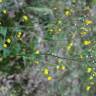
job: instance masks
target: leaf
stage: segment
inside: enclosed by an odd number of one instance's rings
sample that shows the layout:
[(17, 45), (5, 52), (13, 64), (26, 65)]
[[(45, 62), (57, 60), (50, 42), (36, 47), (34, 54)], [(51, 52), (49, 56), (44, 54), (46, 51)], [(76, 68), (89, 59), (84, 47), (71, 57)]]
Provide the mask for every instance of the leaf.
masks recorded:
[(5, 57), (5, 58), (10, 55), (10, 50), (6, 49), (5, 49), (3, 51), (3, 57)]
[(5, 37), (7, 32), (7, 28), (5, 27), (0, 27), (0, 34), (4, 36)]

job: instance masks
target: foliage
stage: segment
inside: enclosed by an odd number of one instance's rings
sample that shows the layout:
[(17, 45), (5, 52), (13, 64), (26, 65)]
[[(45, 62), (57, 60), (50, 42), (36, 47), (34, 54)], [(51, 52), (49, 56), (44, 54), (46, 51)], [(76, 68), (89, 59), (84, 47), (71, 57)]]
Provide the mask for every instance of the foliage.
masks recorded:
[[(92, 0), (17, 0), (0, 0), (0, 71), (5, 77), (7, 81), (10, 76), (12, 83), (8, 85), (10, 85), (8, 96), (41, 96), (87, 96), (96, 96), (96, 80), (95, 82), (96, 76), (96, 59), (95, 61), (96, 55), (96, 35), (95, 20), (96, 16), (95, 5), (95, 0), (91, 1)], [(40, 95), (39, 93), (40, 90), (43, 93)]]

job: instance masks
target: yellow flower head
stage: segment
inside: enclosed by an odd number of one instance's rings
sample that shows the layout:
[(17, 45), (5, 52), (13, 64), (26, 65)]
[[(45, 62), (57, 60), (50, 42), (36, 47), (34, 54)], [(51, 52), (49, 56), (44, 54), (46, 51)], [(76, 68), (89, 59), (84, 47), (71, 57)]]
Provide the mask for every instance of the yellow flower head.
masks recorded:
[(89, 80), (93, 80), (93, 76), (91, 76), (90, 75)]
[(39, 61), (36, 61), (33, 63), (38, 64), (39, 64)]
[(68, 52), (69, 51), (73, 45), (72, 41), (67, 47)]
[(83, 41), (84, 46), (85, 45), (87, 45), (91, 44), (91, 41), (90, 40), (87, 40)]
[(53, 32), (53, 29), (50, 29), (49, 32)]
[(3, 12), (3, 14), (7, 14), (7, 10), (5, 9), (1, 12)]
[(18, 35), (22, 35), (22, 32), (18, 32)]
[(47, 78), (49, 81), (53, 79), (52, 76), (48, 76), (48, 78)]
[(4, 2), (2, 1), (4, 0), (0, 0), (0, 3)]
[(71, 11), (70, 10), (66, 10), (64, 14), (66, 16), (70, 16), (71, 15)]
[(63, 64), (61, 67), (61, 70), (65, 70), (65, 66)]
[(63, 30), (60, 28), (59, 27), (58, 32), (61, 32)]
[(34, 53), (37, 55), (41, 54), (40, 53), (40, 51), (38, 50)]
[(86, 91), (89, 91), (91, 87), (92, 86), (87, 85), (89, 86), (86, 86)]
[(79, 34), (84, 35), (85, 35), (89, 32), (84, 31)]
[(89, 73), (92, 72), (92, 68), (88, 67), (90, 68), (87, 68), (87, 72)]
[(58, 64), (56, 67), (57, 70), (61, 68), (60, 67)]
[(62, 21), (60, 20), (58, 20), (58, 24), (62, 24)]
[(17, 35), (18, 38), (21, 38), (22, 32), (18, 32)]
[(11, 43), (11, 39), (9, 37), (6, 41), (7, 43)]
[(28, 16), (25, 15), (22, 17), (24, 21), (28, 21)]
[(48, 75), (49, 73), (49, 72), (48, 68), (45, 68), (44, 71), (44, 75)]
[(4, 46), (2, 47), (7, 48), (8, 47), (6, 43), (2, 45)]
[(91, 20), (86, 20), (83, 22), (87, 25), (92, 24), (94, 22)]
[(83, 55), (81, 54), (80, 53), (80, 58), (83, 59)]

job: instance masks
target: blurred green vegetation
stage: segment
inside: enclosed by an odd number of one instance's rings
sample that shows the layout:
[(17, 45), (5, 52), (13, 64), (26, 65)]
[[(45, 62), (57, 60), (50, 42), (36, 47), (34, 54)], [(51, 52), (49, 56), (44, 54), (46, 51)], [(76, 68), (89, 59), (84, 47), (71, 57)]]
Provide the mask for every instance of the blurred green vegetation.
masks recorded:
[[(43, 81), (42, 83), (46, 82), (46, 86), (43, 85), (46, 91), (45, 93), (43, 90), (44, 96), (51, 96), (96, 96), (96, 60), (96, 30), (95, 26), (96, 20), (95, 21), (96, 15), (96, 0), (40, 0), (26, 0), (22, 1), (18, 0), (0, 0), (0, 72), (8, 76), (16, 74), (22, 74), (21, 78), (25, 79), (20, 82), (14, 82), (11, 92), (9, 96), (26, 96), (30, 96), (34, 94), (34, 96), (42, 96), (37, 94), (40, 88), (36, 88), (38, 79)], [(27, 89), (25, 82), (29, 83), (26, 75), (24, 78), (22, 76), (25, 74), (29, 75), (32, 74), (37, 76), (36, 87), (35, 85), (35, 81), (31, 78), (34, 82), (32, 86), (35, 92), (31, 87), (29, 91)], [(28, 93), (24, 93), (26, 89)], [(30, 73), (26, 73), (26, 69), (28, 72)]]

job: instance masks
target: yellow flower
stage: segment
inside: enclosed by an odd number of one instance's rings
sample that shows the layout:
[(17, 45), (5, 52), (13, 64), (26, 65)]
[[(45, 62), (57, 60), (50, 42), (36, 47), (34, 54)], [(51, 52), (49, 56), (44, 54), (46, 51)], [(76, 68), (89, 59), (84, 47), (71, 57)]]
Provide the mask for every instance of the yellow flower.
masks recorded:
[(2, 45), (4, 46), (2, 47), (7, 48), (8, 47), (6, 43)]
[(64, 14), (66, 16), (70, 16), (71, 14), (72, 13), (68, 10), (66, 10)]
[(38, 64), (39, 64), (39, 61), (36, 61), (33, 63)]
[(48, 30), (51, 32), (53, 32), (53, 29)]
[(91, 20), (86, 20), (83, 22), (87, 25), (92, 24), (94, 22)]
[(93, 76), (91, 76), (90, 75), (89, 80), (93, 80)]
[(87, 40), (83, 41), (84, 46), (85, 45), (87, 45), (91, 44), (91, 41), (90, 40)]
[(11, 43), (11, 39), (9, 38), (5, 41), (7, 41), (7, 43)]
[(62, 24), (62, 21), (60, 20), (58, 20), (58, 24)]
[(44, 75), (48, 75), (49, 73), (49, 72), (48, 68), (45, 68), (44, 71)]
[(63, 64), (61, 67), (61, 70), (65, 70), (65, 66)]
[(89, 73), (92, 72), (92, 68), (88, 67), (90, 68), (87, 68), (87, 72)]
[(41, 54), (40, 53), (40, 51), (38, 50), (34, 53), (37, 55)]
[(57, 30), (60, 32), (63, 30), (60, 28)]
[(84, 31), (79, 34), (84, 35), (85, 35), (89, 32)]
[(17, 35), (18, 38), (21, 38), (22, 32), (18, 32)]
[(22, 17), (24, 21), (28, 21), (28, 16), (25, 15)]
[(92, 86), (87, 85), (89, 86), (86, 86), (86, 91), (89, 91), (91, 87)]
[(69, 51), (73, 45), (72, 41), (67, 47), (68, 52)]
[(80, 53), (80, 58), (83, 59), (83, 55), (81, 54)]
[(22, 35), (22, 32), (18, 32), (18, 35)]
[(60, 69), (60, 66), (58, 65), (56, 66), (57, 70)]
[(7, 14), (7, 10), (5, 9), (1, 12), (3, 12), (3, 14)]
[(59, 58), (58, 60), (57, 58), (57, 62), (60, 63), (63, 61)]
[(48, 76), (48, 78), (47, 78), (49, 81), (53, 79), (52, 76)]
[(4, 0), (0, 0), (0, 3), (4, 2), (2, 1)]

